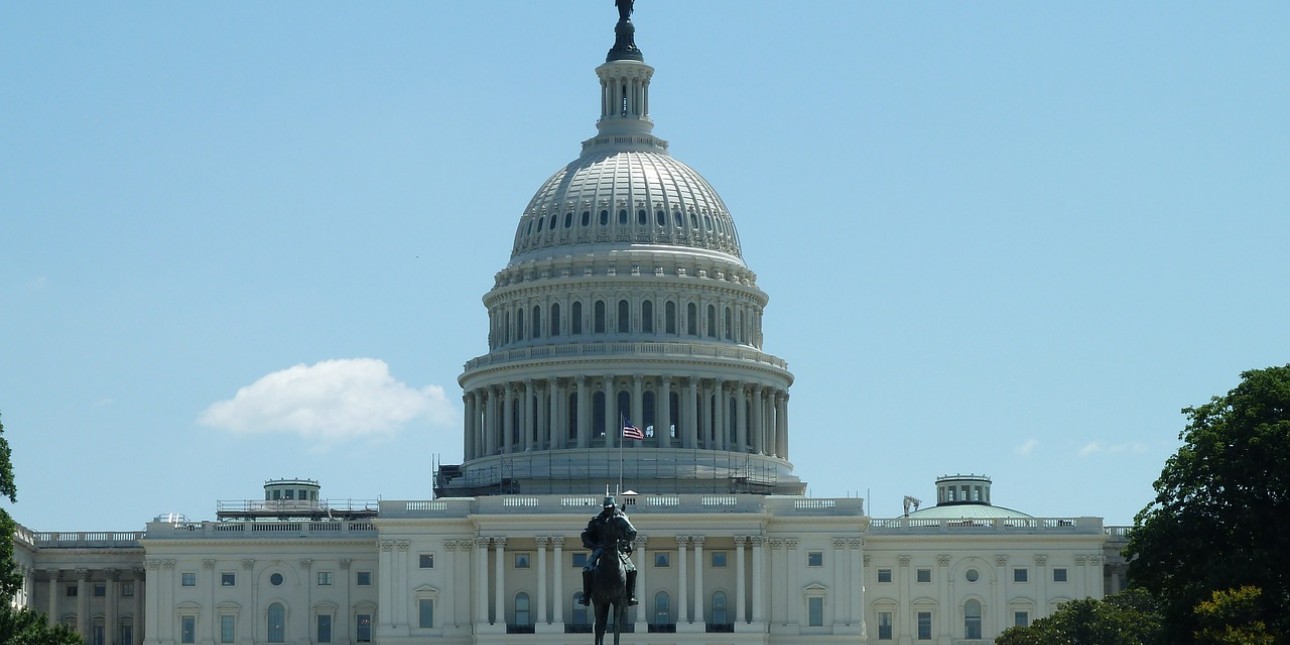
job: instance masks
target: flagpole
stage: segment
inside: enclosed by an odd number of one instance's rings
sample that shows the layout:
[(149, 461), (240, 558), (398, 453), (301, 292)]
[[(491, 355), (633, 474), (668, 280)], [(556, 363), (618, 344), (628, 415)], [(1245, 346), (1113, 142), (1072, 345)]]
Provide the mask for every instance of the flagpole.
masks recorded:
[(618, 433), (619, 434), (618, 441), (620, 449), (620, 467), (619, 490), (621, 494), (623, 480), (623, 445), (626, 439), (625, 434), (626, 421), (624, 416), (620, 412), (620, 421)]

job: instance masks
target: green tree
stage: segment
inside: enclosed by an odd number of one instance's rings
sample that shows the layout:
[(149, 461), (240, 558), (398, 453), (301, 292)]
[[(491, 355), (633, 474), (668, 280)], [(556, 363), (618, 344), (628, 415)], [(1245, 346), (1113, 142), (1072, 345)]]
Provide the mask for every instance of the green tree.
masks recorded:
[(1215, 591), (1210, 600), (1203, 601), (1194, 610), (1201, 628), (1195, 634), (1197, 642), (1207, 645), (1273, 645), (1276, 639), (1268, 630), (1265, 623), (1259, 618), (1261, 590), (1255, 587), (1247, 586), (1236, 589)]
[(1290, 516), (1290, 365), (1243, 372), (1238, 387), (1206, 404), (1182, 410), (1190, 421), (1180, 435), (1184, 445), (1168, 459), (1155, 485), (1156, 499), (1138, 514), (1125, 551), (1130, 581), (1145, 588), (1162, 601), (1170, 643), (1193, 643), (1202, 624), (1194, 609), (1217, 591), (1254, 585), (1263, 591), (1256, 601), (1257, 614), (1280, 644), (1290, 642), (1290, 552), (1290, 531), (1285, 530), (1285, 518)]
[(1084, 599), (1065, 603), (1051, 616), (1034, 621), (1030, 626), (1009, 628), (994, 640), (996, 645), (1155, 645), (1162, 642), (1160, 618), (1150, 597), (1140, 590), (1128, 590), (1102, 600)]
[[(0, 508), (0, 555), (0, 643), (7, 645), (83, 645), (80, 636), (65, 626), (59, 625), (48, 626), (44, 615), (26, 608), (15, 608), (13, 600), (22, 587), (23, 579), (16, 566), (13, 537), (16, 529), (16, 523), (5, 508)], [(12, 503), (17, 501), (17, 490), (12, 465), (11, 448), (3, 435), (4, 427), (0, 422), (0, 493)]]

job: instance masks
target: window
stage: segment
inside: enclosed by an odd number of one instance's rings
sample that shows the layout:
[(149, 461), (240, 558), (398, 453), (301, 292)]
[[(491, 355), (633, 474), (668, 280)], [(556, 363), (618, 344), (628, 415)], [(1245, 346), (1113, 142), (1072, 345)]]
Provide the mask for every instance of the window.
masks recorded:
[(811, 551), (807, 553), (807, 563), (809, 567), (823, 567), (823, 551)]
[(134, 597), (134, 581), (123, 581), (121, 584), (121, 597)]
[(78, 596), (78, 588), (76, 584), (72, 584), (65, 587), (65, 596), (70, 598)]
[(608, 225), (609, 219), (609, 210), (601, 210), (599, 214), (599, 223), (602, 227)]
[(236, 617), (232, 615), (220, 615), (220, 643), (234, 643), (236, 633)]
[(1014, 611), (1014, 626), (1021, 627), (1029, 627), (1029, 615), (1027, 611)]
[(332, 584), (332, 572), (328, 571), (319, 571), (317, 574), (317, 584), (320, 586), (328, 586)]
[(893, 640), (893, 612), (889, 611), (880, 611), (878, 614), (878, 640)]
[(372, 582), (372, 572), (368, 571), (358, 571), (356, 574), (356, 586), (371, 586)]
[(224, 587), (231, 587), (236, 585), (236, 576), (234, 572), (221, 572), (220, 584)]
[(105, 628), (103, 624), (96, 624), (91, 626), (91, 631), (89, 645), (105, 645)]
[(982, 609), (979, 600), (971, 599), (964, 604), (964, 636), (968, 639), (978, 639), (982, 638), (982, 624), (981, 613)]
[(965, 579), (969, 582), (976, 582), (979, 578), (979, 571), (974, 568), (970, 568), (965, 573)]
[(877, 571), (877, 581), (880, 583), (892, 583), (892, 569), (888, 568), (879, 568)]
[(318, 643), (328, 643), (332, 642), (332, 616), (329, 614), (321, 614), (316, 617), (316, 639)]
[(195, 643), (195, 625), (196, 617), (191, 615), (181, 616), (181, 634), (180, 643)]
[(269, 578), (270, 583), (274, 586), (279, 586), (283, 583), (284, 579), (283, 575), (281, 573), (275, 572)]
[(419, 620), (418, 624), (421, 629), (428, 629), (434, 627), (434, 600), (429, 598), (422, 598), (418, 600), (418, 612)]
[(670, 553), (666, 552), (656, 552), (654, 555), (654, 566), (657, 568), (666, 568), (670, 567)]
[(94, 583), (93, 586), (92, 593), (94, 597), (106, 597), (106, 583)]
[(269, 605), (266, 618), (266, 631), (267, 641), (271, 643), (281, 643), (285, 642), (285, 609), (283, 605), (275, 602)]
[(917, 640), (930, 640), (932, 637), (931, 633), (932, 629), (932, 613), (928, 611), (917, 612)]
[(710, 624), (717, 625), (726, 625), (731, 622), (728, 617), (728, 606), (727, 595), (721, 591), (717, 591), (712, 594), (711, 611), (711, 619)]
[(628, 220), (628, 211), (625, 209), (620, 209), (618, 212), (618, 222), (621, 226), (627, 224)]
[(642, 333), (654, 333), (654, 314), (653, 303), (649, 300), (644, 300), (641, 305), (642, 321)]
[(526, 569), (530, 568), (530, 553), (516, 553), (514, 556), (514, 568), (519, 569)]
[(561, 326), (560, 305), (557, 303), (551, 305), (550, 311), (549, 336), (559, 336), (561, 333)]
[(284, 500), (294, 500), (294, 489), (286, 489), (284, 492)]
[(824, 604), (824, 598), (821, 596), (812, 596), (807, 599), (808, 608), (808, 626), (816, 627), (823, 626)]
[(127, 645), (134, 644), (132, 619), (128, 617), (123, 619), (119, 628), (119, 635), (120, 637), (118, 642)]
[(605, 333), (606, 325), (606, 305), (604, 301), (599, 300), (594, 303), (593, 310), (593, 332), (598, 334)]
[(434, 568), (434, 554), (428, 553), (419, 554), (419, 568), (424, 569), (430, 569)]
[(1053, 568), (1053, 582), (1067, 582), (1068, 578), (1066, 568)]
[(711, 553), (711, 566), (714, 568), (723, 568), (727, 566), (728, 557), (727, 552), (715, 551)]
[(572, 567), (582, 568), (586, 566), (587, 562), (587, 553), (573, 553), (572, 556)]
[(653, 623), (656, 625), (667, 625), (672, 623), (670, 616), (670, 598), (667, 592), (661, 591), (654, 596), (654, 604)]
[(697, 307), (695, 303), (687, 303), (687, 333), (691, 336), (698, 336), (698, 331), (697, 327), (698, 321)]
[(356, 615), (356, 638), (357, 642), (372, 642), (371, 634), (372, 628), (372, 615), (368, 613), (361, 613)]
[(572, 306), (571, 327), (571, 334), (578, 335), (582, 333), (582, 302), (574, 302)]
[(931, 569), (927, 568), (920, 568), (916, 570), (916, 581), (920, 583), (931, 583)]
[(527, 626), (531, 624), (530, 604), (530, 596), (525, 592), (520, 592), (515, 596), (514, 611), (514, 624), (523, 626)]
[(1023, 583), (1028, 581), (1028, 568), (1013, 568), (1013, 581)]
[(718, 331), (716, 313), (716, 309), (714, 305), (709, 304), (707, 310), (707, 336), (713, 338), (717, 338)]
[(617, 331), (620, 333), (628, 333), (630, 324), (630, 306), (627, 300), (619, 300), (617, 307)]
[(677, 333), (677, 314), (675, 301), (667, 301), (665, 304), (665, 333), (672, 334)]
[(196, 580), (197, 574), (194, 572), (181, 572), (181, 585), (185, 587), (192, 587), (196, 586)]

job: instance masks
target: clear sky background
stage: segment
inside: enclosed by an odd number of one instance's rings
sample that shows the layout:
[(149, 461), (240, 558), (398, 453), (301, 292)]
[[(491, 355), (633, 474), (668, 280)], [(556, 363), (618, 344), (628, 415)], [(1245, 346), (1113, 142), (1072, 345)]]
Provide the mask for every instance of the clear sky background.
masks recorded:
[[(1093, 515), (1123, 525), (1152, 498), (1152, 485), (1186, 421), (1178, 411), (1235, 387), (1241, 371), (1290, 362), (1290, 2), (751, 2), (638, 0), (637, 41), (655, 72), (650, 101), (658, 135), (717, 188), (734, 215), (747, 261), (769, 296), (765, 349), (787, 360), (797, 378), (791, 397), (791, 458), (813, 496), (866, 496), (873, 516), (897, 516), (906, 493), (933, 502), (935, 476), (966, 471), (993, 476), (995, 503), (1043, 516)], [(265, 478), (319, 478), (326, 498), (430, 499), (434, 464), (461, 460), (459, 373), (465, 361), (488, 350), (482, 297), (508, 259), (516, 222), (535, 189), (593, 134), (599, 99), (594, 70), (612, 44), (616, 13), (610, 0), (441, 2), (0, 3), (0, 407), (18, 478), (17, 520), (38, 531), (137, 530), (162, 511), (213, 520), (216, 500), (259, 498)]]

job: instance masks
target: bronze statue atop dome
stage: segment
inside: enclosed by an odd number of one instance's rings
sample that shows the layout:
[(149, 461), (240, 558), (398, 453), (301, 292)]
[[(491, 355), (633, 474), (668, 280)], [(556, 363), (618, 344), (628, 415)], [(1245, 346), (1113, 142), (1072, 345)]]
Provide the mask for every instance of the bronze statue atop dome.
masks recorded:
[(619, 20), (614, 28), (616, 37), (614, 45), (609, 52), (606, 58), (606, 62), (618, 60), (628, 60), (643, 61), (643, 56), (634, 41), (634, 34), (635, 28), (630, 19), (634, 9), (634, 0), (614, 0), (619, 13)]
[(634, 0), (615, 0), (615, 4), (618, 9), (620, 17), (620, 22), (628, 22), (633, 11)]

